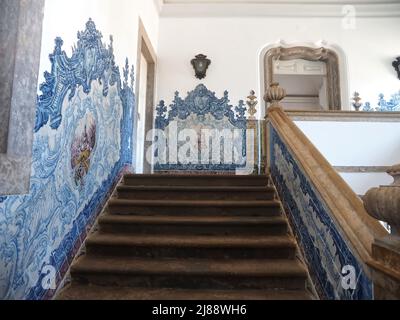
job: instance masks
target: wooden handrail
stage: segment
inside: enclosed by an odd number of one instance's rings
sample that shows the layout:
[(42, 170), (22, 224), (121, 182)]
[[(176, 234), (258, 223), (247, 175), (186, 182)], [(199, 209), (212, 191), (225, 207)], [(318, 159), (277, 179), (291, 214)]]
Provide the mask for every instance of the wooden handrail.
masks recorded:
[(343, 232), (345, 237), (350, 243), (355, 255), (359, 257), (365, 264), (372, 259), (372, 245), (375, 239), (386, 236), (388, 233), (379, 222), (368, 215), (361, 200), (318, 150), (305, 135), (288, 116), (276, 101), (268, 110), (267, 120), (269, 121), (291, 151), (306, 175), (313, 184)]

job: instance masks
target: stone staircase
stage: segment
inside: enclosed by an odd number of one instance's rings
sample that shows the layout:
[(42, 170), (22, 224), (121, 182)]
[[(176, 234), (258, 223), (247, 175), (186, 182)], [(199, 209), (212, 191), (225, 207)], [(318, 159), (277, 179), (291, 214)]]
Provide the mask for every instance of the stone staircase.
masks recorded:
[(307, 270), (296, 256), (297, 248), (294, 238), (288, 233), (288, 223), (281, 211), (280, 202), (276, 200), (274, 188), (268, 185), (267, 177), (260, 176), (206, 175), (125, 175), (122, 184), (117, 187), (117, 195), (109, 201), (106, 211), (98, 220), (98, 230), (86, 240), (86, 253), (76, 259), (71, 268), (71, 284), (62, 290), (57, 299), (80, 299), (181, 300), (192, 299), (196, 300), (293, 299), (311, 299), (312, 295), (306, 290)]

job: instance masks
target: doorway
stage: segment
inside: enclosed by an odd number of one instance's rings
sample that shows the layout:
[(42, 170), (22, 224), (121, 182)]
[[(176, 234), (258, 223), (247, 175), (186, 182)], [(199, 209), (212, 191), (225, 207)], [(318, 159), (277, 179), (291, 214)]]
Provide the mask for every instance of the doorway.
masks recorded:
[(323, 47), (315, 48), (303, 46), (284, 47), (280, 46), (269, 49), (264, 56), (264, 83), (266, 91), (272, 82), (280, 82), (282, 87), (286, 89), (288, 94), (286, 98), (282, 103), (286, 109), (317, 110), (342, 110), (341, 77), (339, 69), (339, 57), (333, 50)]
[(146, 133), (153, 128), (154, 120), (154, 103), (155, 83), (156, 57), (155, 53), (143, 24), (139, 18), (139, 42), (138, 49), (136, 90), (137, 104), (135, 122), (135, 139), (136, 143), (135, 152), (135, 173), (139, 174), (143, 174), (151, 173), (152, 167), (150, 163), (146, 159), (146, 151), (151, 142), (146, 142)]
[(274, 67), (273, 65), (274, 75), (274, 81), (279, 82), (281, 87), (286, 89), (287, 95), (282, 102), (282, 104), (285, 110), (299, 110), (320, 111), (329, 110), (328, 93), (328, 81), (326, 63), (322, 61), (310, 61), (303, 59), (292, 59), (294, 60), (274, 61)]

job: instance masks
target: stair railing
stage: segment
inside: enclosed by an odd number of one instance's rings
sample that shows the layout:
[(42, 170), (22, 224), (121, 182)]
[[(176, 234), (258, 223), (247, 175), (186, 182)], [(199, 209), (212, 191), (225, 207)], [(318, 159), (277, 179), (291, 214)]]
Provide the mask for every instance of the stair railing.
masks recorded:
[(388, 233), (379, 222), (368, 215), (361, 200), (305, 135), (287, 115), (282, 108), (281, 102), (286, 96), (285, 90), (280, 87), (278, 83), (273, 83), (267, 92), (264, 98), (269, 105), (266, 118), (267, 166), (272, 179), (276, 187), (309, 268), (314, 284), (321, 298), (332, 299), (373, 299), (373, 288), (370, 270), (366, 263), (372, 259), (372, 246), (374, 239), (384, 237)]

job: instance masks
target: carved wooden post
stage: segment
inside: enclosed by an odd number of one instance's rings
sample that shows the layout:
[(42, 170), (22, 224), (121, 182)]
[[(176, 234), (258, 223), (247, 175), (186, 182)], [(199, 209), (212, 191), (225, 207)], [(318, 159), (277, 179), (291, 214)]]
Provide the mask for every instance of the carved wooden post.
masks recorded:
[(280, 87), (279, 83), (275, 82), (270, 85), (270, 87), (265, 94), (264, 99), (265, 101), (270, 104), (270, 105), (267, 110), (270, 109), (278, 107), (278, 108), (282, 108), (281, 104), (280, 103), (286, 96), (286, 90)]
[(286, 90), (280, 87), (278, 82), (273, 82), (270, 86), (266, 93), (265, 92), (264, 98), (267, 107), (265, 119), (266, 121), (265, 129), (265, 133), (263, 135), (265, 141), (264, 145), (266, 146), (266, 153), (265, 157), (263, 156), (266, 161), (266, 173), (269, 173), (270, 159), (270, 147), (268, 133), (268, 112), (273, 110), (277, 108), (282, 108), (281, 102), (286, 96)]
[(363, 198), (365, 208), (371, 216), (381, 221), (387, 222), (391, 228), (391, 234), (382, 239), (376, 239), (372, 247), (372, 252), (373, 260), (368, 263), (372, 269), (372, 275), (374, 283), (374, 287), (375, 299), (400, 299), (400, 164), (388, 169), (388, 174), (394, 178), (393, 184), (388, 186), (383, 186), (369, 190)]

